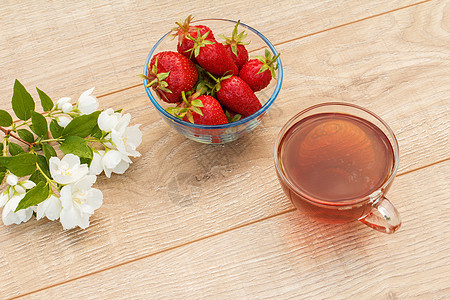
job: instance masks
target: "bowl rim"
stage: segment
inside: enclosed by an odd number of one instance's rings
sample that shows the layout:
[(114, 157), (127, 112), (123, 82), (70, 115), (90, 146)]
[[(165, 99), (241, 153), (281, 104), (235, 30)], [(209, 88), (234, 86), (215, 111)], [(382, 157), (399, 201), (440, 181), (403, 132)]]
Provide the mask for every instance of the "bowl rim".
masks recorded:
[[(265, 113), (277, 97), (281, 89), (283, 78), (283, 69), (280, 57), (277, 58), (278, 73), (276, 85), (274, 91), (270, 97), (262, 107), (258, 111), (251, 115), (231, 123), (216, 125), (206, 125), (190, 123), (179, 119), (168, 113), (159, 103), (151, 93), (151, 89), (146, 86), (148, 82), (147, 79), (143, 79), (144, 87), (149, 98), (157, 110), (168, 119), (182, 126), (201, 129), (226, 129), (236, 127), (242, 124), (244, 124), (253, 120)], [(278, 55), (278, 52), (270, 41), (260, 32), (252, 27), (240, 22), (239, 25), (251, 31), (261, 38), (271, 50), (274, 55)], [(145, 61), (143, 74), (147, 76), (147, 67), (155, 51), (160, 44), (167, 36), (174, 31), (169, 31), (156, 42), (151, 49)], [(213, 18), (209, 18), (207, 19), (201, 19), (193, 21), (192, 23), (197, 23), (205, 21), (223, 21), (237, 23), (237, 21), (227, 19)]]

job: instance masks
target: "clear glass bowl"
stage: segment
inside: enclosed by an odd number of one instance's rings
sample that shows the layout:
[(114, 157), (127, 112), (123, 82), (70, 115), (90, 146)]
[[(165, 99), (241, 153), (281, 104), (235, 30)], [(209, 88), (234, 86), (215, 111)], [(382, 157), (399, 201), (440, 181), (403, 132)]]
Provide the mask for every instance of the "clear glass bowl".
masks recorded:
[[(262, 108), (252, 115), (235, 122), (221, 125), (207, 125), (193, 124), (179, 119), (166, 112), (165, 109), (170, 106), (174, 106), (174, 104), (169, 104), (159, 99), (153, 89), (145, 87), (149, 83), (144, 78), (144, 87), (149, 98), (162, 118), (174, 129), (186, 137), (198, 142), (210, 144), (223, 144), (235, 140), (254, 129), (260, 124), (262, 119), (274, 102), (280, 91), (283, 77), (283, 71), (280, 56), (277, 60), (278, 66), (276, 80), (272, 79), (271, 83), (261, 91), (255, 93), (262, 105)], [(251, 42), (246, 47), (249, 53), (249, 60), (254, 56), (259, 55), (264, 56), (264, 48), (268, 49), (273, 55), (277, 55), (278, 53), (270, 41), (255, 29), (240, 22), (238, 32), (245, 30), (247, 36), (244, 42)], [(222, 19), (204, 19), (191, 22), (191, 24), (206, 25), (212, 30), (218, 43), (224, 41), (219, 37), (219, 33), (230, 37), (237, 21)], [(147, 66), (153, 55), (163, 51), (176, 51), (177, 38), (174, 39), (168, 32), (153, 46), (145, 62), (143, 74), (147, 76)]]

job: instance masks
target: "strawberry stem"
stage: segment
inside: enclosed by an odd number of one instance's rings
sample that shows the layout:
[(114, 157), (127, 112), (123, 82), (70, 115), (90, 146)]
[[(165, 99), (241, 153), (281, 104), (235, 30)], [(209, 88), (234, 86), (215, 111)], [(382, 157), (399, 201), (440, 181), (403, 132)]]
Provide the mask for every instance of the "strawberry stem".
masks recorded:
[(243, 42), (243, 41), (247, 36), (247, 35), (244, 30), (242, 32), (238, 34), (238, 27), (240, 23), (240, 20), (238, 20), (233, 30), (231, 38), (223, 35), (219, 35), (221, 38), (225, 40), (223, 43), (225, 45), (229, 44), (231, 47), (233, 54), (237, 55), (237, 45), (247, 45), (250, 43), (248, 42)]
[(193, 20), (193, 16), (191, 15), (189, 15), (184, 21), (176, 22), (174, 23), (179, 26), (177, 27), (172, 28), (173, 33), (170, 35), (174, 38), (178, 36), (179, 38), (179, 44), (181, 44), (183, 39), (188, 33), (191, 26), (190, 25), (191, 21)]
[(275, 70), (279, 69), (278, 68), (278, 65), (274, 64), (280, 55), (280, 53), (274, 56), (273, 57), (271, 53), (266, 47), (265, 52), (265, 56), (255, 56), (256, 59), (260, 61), (262, 65), (260, 69), (257, 73), (258, 74), (263, 72), (267, 70), (269, 70), (273, 78), (276, 79)]
[(193, 53), (196, 58), (199, 54), (201, 48), (204, 47), (209, 44), (213, 44), (216, 42), (209, 40), (207, 40), (207, 38), (210, 32), (210, 30), (209, 30), (202, 36), (200, 35), (200, 31), (197, 27), (197, 38), (193, 38), (191, 35), (187, 35), (186, 37), (194, 42), (194, 45), (191, 50), (190, 48), (191, 53), (191, 57)]
[(189, 103), (186, 97), (185, 91), (183, 91), (181, 92), (182, 100), (186, 105), (189, 105)]

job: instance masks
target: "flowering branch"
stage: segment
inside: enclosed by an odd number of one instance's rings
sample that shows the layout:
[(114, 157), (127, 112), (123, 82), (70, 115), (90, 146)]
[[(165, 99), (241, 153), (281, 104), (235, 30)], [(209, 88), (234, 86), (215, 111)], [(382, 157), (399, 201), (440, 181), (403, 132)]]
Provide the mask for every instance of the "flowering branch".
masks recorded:
[[(37, 88), (43, 112), (36, 112), (33, 98), (18, 80), (15, 81), (12, 102), (12, 108), (18, 120), (14, 120), (6, 110), (0, 110), (0, 129), (5, 135), (0, 146), (0, 184), (6, 177), (7, 187), (0, 195), (0, 207), (4, 207), (2, 213), (2, 219), (5, 225), (25, 223), (35, 214), (37, 220), (45, 217), (51, 220), (59, 220), (65, 230), (78, 226), (83, 229), (89, 226), (89, 217), (103, 204), (103, 194), (99, 189), (93, 188), (97, 176), (104, 172), (108, 179), (112, 173), (123, 174), (132, 162), (131, 157), (137, 157), (141, 155), (136, 149), (143, 140), (139, 125), (129, 126), (131, 118), (130, 114), (122, 115), (121, 111), (114, 111), (110, 108), (104, 111), (98, 110), (99, 102), (92, 94), (94, 87), (82, 93), (75, 104), (71, 103), (71, 98), (63, 97), (54, 104), (50, 97)], [(26, 150), (10, 141), (9, 136), (29, 146)], [(64, 154), (60, 159), (57, 154), (56, 147)]]

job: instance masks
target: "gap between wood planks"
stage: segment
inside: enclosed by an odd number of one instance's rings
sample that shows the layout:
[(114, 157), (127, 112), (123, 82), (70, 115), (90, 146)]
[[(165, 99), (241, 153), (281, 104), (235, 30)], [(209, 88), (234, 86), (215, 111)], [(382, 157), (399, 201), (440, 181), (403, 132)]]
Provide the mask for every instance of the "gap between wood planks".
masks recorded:
[(23, 294), (10, 298), (8, 300), (20, 298), (26, 296), (52, 288), (58, 286), (72, 282), (83, 278), (89, 276), (104, 272), (113, 269), (148, 258), (165, 252), (174, 250), (188, 245), (208, 239), (222, 234), (227, 232), (236, 230), (250, 225), (282, 215), (296, 210), (296, 208), (290, 208), (290, 209), (283, 211), (277, 213), (272, 215), (236, 226), (223, 231), (218, 232), (195, 239), (194, 240), (177, 245), (164, 249), (135, 258), (112, 266), (101, 269), (79, 276), (60, 282)]
[[(24, 294), (19, 295), (8, 299), (16, 299), (46, 290), (58, 286), (72, 282), (76, 281), (83, 278), (110, 270), (142, 260), (159, 254), (177, 249), (195, 243), (239, 229), (248, 226), (286, 214), (293, 212), (297, 210), (294, 206), (292, 208), (258, 219), (221, 231), (208, 235), (190, 241), (151, 253), (108, 267), (101, 269), (79, 276), (72, 278), (68, 280), (56, 283)], [(442, 160), (438, 161), (431, 164), (407, 171), (397, 175), (398, 177), (420, 170), (445, 162), (450, 160), (449, 158)]]
[(406, 171), (397, 174), (396, 177), (399, 177), (410, 173), (424, 169), (438, 164), (443, 163), (450, 160), (450, 157), (449, 157), (426, 165), (422, 166)]
[[(132, 263), (160, 254), (169, 251), (173, 250), (223, 234), (263, 221), (270, 219), (295, 211), (297, 209), (293, 207), (287, 210), (283, 211), (255, 220), (218, 232), (195, 239), (194, 240), (177, 245), (151, 253), (108, 267), (79, 276), (38, 289), (7, 299), (17, 299), (65, 284), (93, 275), (100, 273), (126, 265)], [(276, 46), (313, 36), (324, 32), (329, 31), (354, 24), (360, 22), (382, 16), (391, 13), (433, 1), (431, 0), (426, 0), (377, 14), (339, 25), (315, 32), (304, 35), (293, 39), (286, 40), (273, 45)], [(397, 174), (398, 177), (445, 162), (450, 160), (450, 158), (446, 158), (436, 162)], [(97, 96), (97, 98), (101, 98), (135, 88), (141, 86), (141, 84), (137, 84), (132, 86), (127, 87)]]

